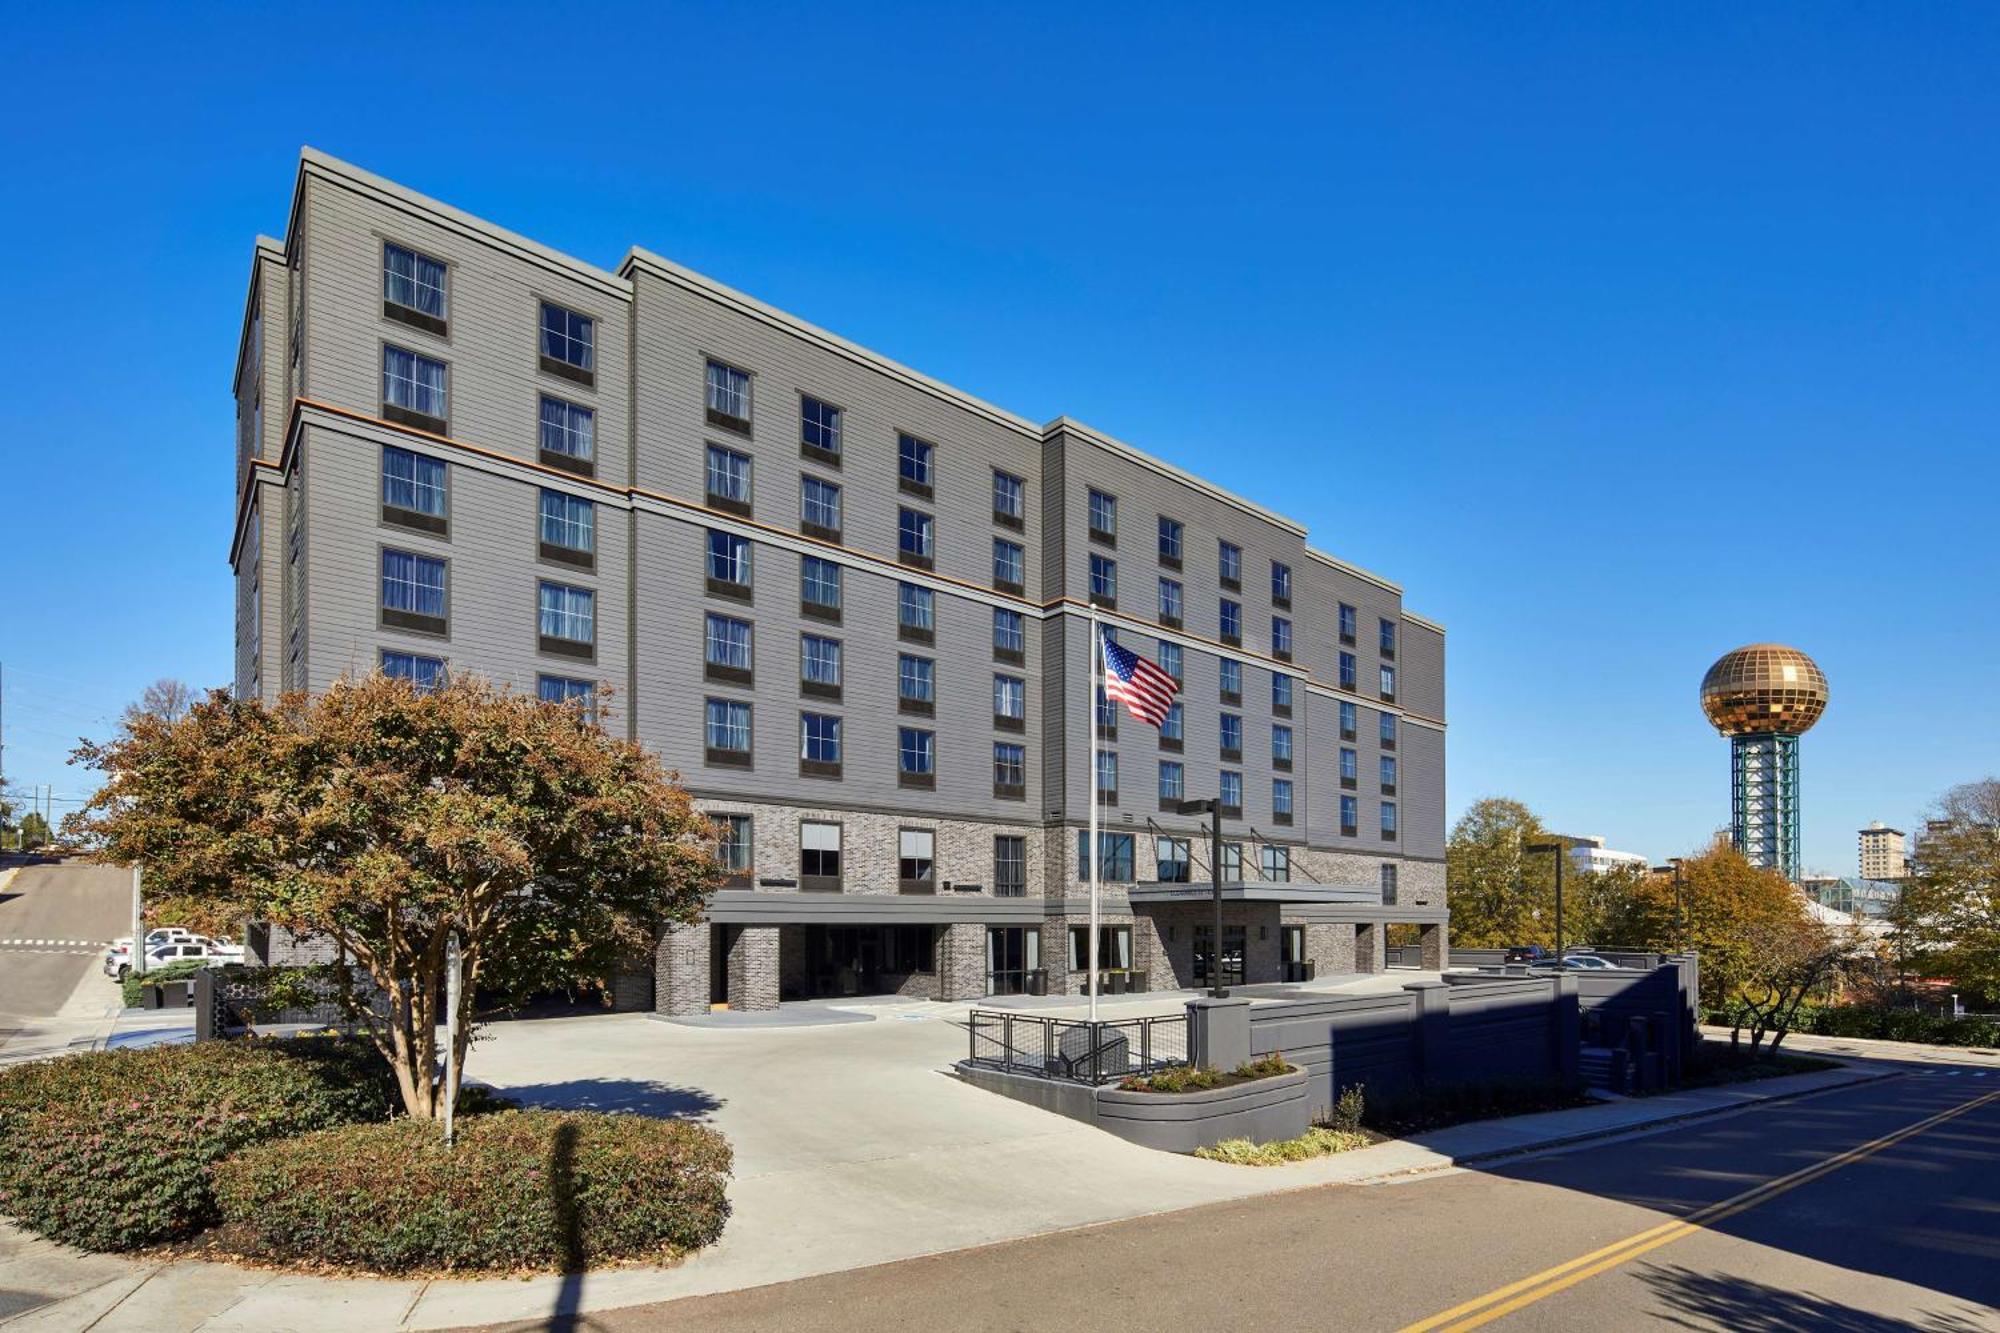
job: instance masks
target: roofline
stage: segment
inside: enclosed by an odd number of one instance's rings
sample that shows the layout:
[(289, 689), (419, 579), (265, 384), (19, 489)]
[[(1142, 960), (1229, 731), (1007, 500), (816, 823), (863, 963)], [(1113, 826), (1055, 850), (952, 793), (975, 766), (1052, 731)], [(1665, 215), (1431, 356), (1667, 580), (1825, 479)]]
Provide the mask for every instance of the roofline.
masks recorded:
[(1060, 433), (1074, 435), (1095, 446), (1149, 469), (1302, 538), (1306, 535), (1307, 528), (1298, 522), (1216, 485), (1181, 468), (1067, 416), (1058, 416), (1041, 429), (1041, 438), (1046, 439)]
[(1310, 559), (1375, 585), (1400, 597), (1404, 590), (1400, 584), (1307, 544), (1306, 553)]
[(593, 286), (619, 299), (630, 300), (632, 287), (624, 278), (389, 180), (309, 146), (300, 149), (300, 164), (291, 212), (286, 229), (288, 243), (295, 236), (305, 179), (317, 176), (425, 217), (428, 221), (512, 252), (521, 258)]
[(1443, 624), (1405, 609), (1402, 614), (1405, 621), (1442, 635), (1447, 633), (1446, 628)]
[(260, 289), (260, 262), (271, 261), (284, 266), (287, 259), (283, 245), (273, 238), (260, 234), (254, 240), (250, 275), (244, 295), (244, 304), (239, 326), (238, 354), (234, 361), (230, 389), (231, 397), (235, 397), (241, 385), (245, 357), (248, 345), (248, 335)]

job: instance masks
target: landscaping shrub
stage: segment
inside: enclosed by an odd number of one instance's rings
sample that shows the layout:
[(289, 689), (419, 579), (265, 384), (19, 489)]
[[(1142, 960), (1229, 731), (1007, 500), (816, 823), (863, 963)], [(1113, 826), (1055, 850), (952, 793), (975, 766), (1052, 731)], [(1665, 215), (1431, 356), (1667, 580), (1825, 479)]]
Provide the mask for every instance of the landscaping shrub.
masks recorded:
[(1753, 1056), (1746, 1047), (1734, 1048), (1727, 1042), (1704, 1037), (1690, 1051), (1684, 1067), (1681, 1088), (1689, 1088), (1722, 1085), (1785, 1075), (1818, 1071), (1839, 1067), (1838, 1061), (1782, 1050), (1774, 1056), (1766, 1049)]
[(724, 1187), (732, 1156), (725, 1139), (702, 1125), (636, 1115), (512, 1110), (462, 1122), (455, 1147), (446, 1148), (436, 1124), (407, 1120), (339, 1128), (247, 1149), (217, 1169), (215, 1190), (228, 1224), (225, 1241), (251, 1256), (315, 1260), (381, 1272), (534, 1268), (568, 1271), (625, 1258), (667, 1259), (714, 1242), (729, 1212)]
[(1555, 1081), (1503, 1081), (1449, 1084), (1414, 1096), (1366, 1106), (1361, 1117), (1368, 1128), (1394, 1137), (1473, 1121), (1588, 1105), (1592, 1099), (1581, 1082)]
[(1958, 1017), (1929, 1014), (1912, 1009), (1869, 1005), (1844, 1005), (1802, 1010), (1796, 1031), (1828, 1036), (1870, 1038), (1956, 1046), (2000, 1046), (2000, 1022), (1990, 1018)]
[(130, 971), (120, 982), (123, 1007), (136, 1009), (146, 1002), (143, 992), (146, 987), (173, 981), (188, 980), (209, 964), (202, 960), (187, 960), (168, 964), (150, 971), (142, 976)]
[(1377, 1139), (1368, 1132), (1316, 1125), (1297, 1138), (1260, 1144), (1245, 1138), (1223, 1140), (1214, 1145), (1196, 1148), (1193, 1155), (1204, 1159), (1238, 1165), (1267, 1166), (1302, 1161), (1372, 1145)]
[(218, 1218), (211, 1182), (215, 1163), (246, 1145), (356, 1121), (386, 1118), (396, 1101), (387, 1066), (373, 1050), (351, 1041), (301, 1039), (294, 1041), (221, 1042), (96, 1052), (22, 1064), (0, 1070), (0, 1211), (48, 1238), (94, 1250), (122, 1250), (187, 1237)]
[(1295, 1069), (1279, 1052), (1241, 1063), (1227, 1074), (1214, 1069), (1183, 1065), (1171, 1066), (1149, 1075), (1128, 1077), (1119, 1083), (1120, 1090), (1165, 1093), (1181, 1093), (1211, 1089), (1227, 1085), (1290, 1073)]

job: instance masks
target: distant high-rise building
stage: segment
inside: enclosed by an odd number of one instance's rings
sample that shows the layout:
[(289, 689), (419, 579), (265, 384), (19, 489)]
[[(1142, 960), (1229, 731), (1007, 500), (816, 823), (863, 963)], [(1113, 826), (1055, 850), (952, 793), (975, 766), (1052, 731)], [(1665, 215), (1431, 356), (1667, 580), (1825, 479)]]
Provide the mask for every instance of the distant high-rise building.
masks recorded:
[(1908, 876), (1908, 859), (1903, 831), (1887, 826), (1880, 821), (1875, 821), (1858, 833), (1858, 867), (1861, 878), (1873, 880), (1900, 880)]
[(1567, 843), (1573, 868), (1580, 872), (1598, 873), (1629, 865), (1645, 870), (1651, 866), (1648, 858), (1638, 854), (1606, 848), (1604, 837), (1590, 835), (1558, 835)]
[(1768, 643), (1750, 645), (1728, 652), (1708, 669), (1699, 692), (1702, 708), (1710, 723), (1732, 742), (1732, 842), (1753, 865), (1778, 869), (1794, 882), (1800, 878), (1799, 778), (1798, 739), (1823, 715), (1829, 698), (1826, 677), (1811, 657), (1791, 647)]

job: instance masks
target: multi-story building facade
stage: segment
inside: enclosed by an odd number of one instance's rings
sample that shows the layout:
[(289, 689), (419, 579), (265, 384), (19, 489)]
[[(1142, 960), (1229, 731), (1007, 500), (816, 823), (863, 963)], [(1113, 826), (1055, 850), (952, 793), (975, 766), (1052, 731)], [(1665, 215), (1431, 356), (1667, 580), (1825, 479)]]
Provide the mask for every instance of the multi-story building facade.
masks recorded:
[(1884, 881), (1901, 880), (1908, 877), (1909, 869), (1904, 832), (1887, 826), (1880, 821), (1875, 821), (1858, 832), (1858, 871), (1862, 879)]
[[(604, 723), (654, 750), (718, 822), (729, 878), (699, 926), (675, 929), (658, 949), (656, 1004), (672, 1013), (868, 991), (962, 999), (1037, 983), (1072, 993), (1084, 983), (1092, 613), (1183, 683), (1177, 710), (1160, 732), (1104, 709), (1102, 961), (1110, 985), (1197, 985), (1217, 957), (1224, 979), (1267, 980), (1381, 967), (1386, 925), (1414, 922), (1434, 963), (1444, 960), (1444, 630), (1404, 608), (1399, 586), (1311, 547), (1300, 524), (1065, 417), (1035, 425), (638, 248), (612, 272), (576, 260), (309, 149), (301, 160), (285, 239), (256, 242), (237, 373), (237, 691), (266, 699), (378, 669), (424, 681), (465, 669), (554, 700), (608, 693)], [(1218, 795), (1226, 806), (1223, 939), (1211, 938), (1205, 827), (1179, 801)]]

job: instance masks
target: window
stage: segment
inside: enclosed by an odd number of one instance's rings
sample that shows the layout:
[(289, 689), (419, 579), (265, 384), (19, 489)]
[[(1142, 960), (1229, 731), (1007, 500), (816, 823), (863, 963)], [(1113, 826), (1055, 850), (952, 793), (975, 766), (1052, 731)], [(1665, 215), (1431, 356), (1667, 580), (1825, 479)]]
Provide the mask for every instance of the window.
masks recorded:
[(591, 590), (542, 580), (539, 586), (539, 628), (544, 651), (561, 650), (555, 645), (575, 645), (588, 646), (594, 644), (594, 594)]
[(1358, 783), (1358, 754), (1353, 748), (1342, 747), (1339, 752), (1339, 775), (1341, 787), (1351, 789)]
[(1115, 738), (1119, 713), (1118, 707), (1101, 685), (1095, 688), (1095, 715), (1093, 725), (1098, 733)]
[(1395, 905), (1398, 891), (1398, 867), (1392, 863), (1383, 863), (1380, 868), (1381, 902), (1385, 905)]
[(1097, 756), (1096, 766), (1098, 795), (1101, 802), (1115, 805), (1118, 792), (1118, 774), (1117, 753), (1108, 751), (1100, 751)]
[(841, 720), (838, 716), (807, 712), (801, 714), (801, 772), (808, 775), (838, 775), (842, 759)]
[(1161, 760), (1158, 766), (1158, 795), (1163, 809), (1175, 806), (1185, 798), (1185, 780), (1183, 764), (1177, 761)]
[(583, 679), (544, 674), (538, 676), (537, 685), (538, 698), (545, 703), (563, 704), (580, 701), (588, 709), (594, 702), (594, 683)]
[(1240, 715), (1231, 713), (1221, 713), (1220, 718), (1220, 746), (1224, 758), (1240, 758), (1242, 750), (1242, 719)]
[(1238, 602), (1226, 598), (1219, 601), (1219, 627), (1220, 637), (1226, 642), (1232, 644), (1240, 644), (1242, 636), (1241, 619), (1241, 607)]
[(823, 461), (838, 463), (842, 450), (843, 410), (810, 395), (801, 395), (801, 446), (807, 456), (817, 456)]
[(808, 609), (837, 614), (841, 606), (841, 567), (833, 561), (813, 556), (803, 556), (801, 563), (801, 603)]
[(1012, 541), (996, 538), (993, 542), (993, 576), (996, 585), (1006, 590), (1021, 591), (1025, 586), (1025, 555), (1023, 546)]
[(1357, 665), (1355, 653), (1341, 651), (1338, 658), (1338, 681), (1340, 688), (1352, 690), (1357, 689)]
[(392, 650), (382, 650), (379, 661), (382, 674), (391, 678), (409, 680), (417, 693), (427, 693), (436, 688), (443, 680), (445, 664), (442, 658)]
[(1384, 618), (1378, 621), (1378, 645), (1379, 655), (1385, 659), (1392, 659), (1396, 656), (1397, 638), (1396, 625), (1394, 621)]
[(1242, 844), (1231, 842), (1222, 845), (1222, 878), (1224, 883), (1240, 883), (1243, 878), (1243, 869), (1244, 861)]
[(1115, 497), (1093, 488), (1088, 490), (1088, 513), (1089, 535), (1093, 539), (1115, 544), (1117, 524), (1117, 502)]
[(1290, 823), (1293, 815), (1293, 784), (1290, 779), (1274, 778), (1272, 784), (1272, 806), (1274, 818), (1281, 823)]
[(1016, 796), (1025, 792), (1025, 747), (1019, 743), (997, 742), (993, 746), (994, 762), (994, 786), (996, 796)]
[(747, 765), (751, 750), (751, 704), (744, 702), (709, 698), (706, 703), (706, 744), (711, 761), (737, 757)]
[(1024, 526), (1025, 516), (1024, 483), (1020, 478), (996, 469), (993, 473), (993, 514), (996, 521), (1016, 528)]
[(1177, 701), (1170, 705), (1160, 728), (1160, 735), (1163, 740), (1178, 742), (1184, 741), (1183, 705)]
[(705, 618), (705, 660), (709, 676), (748, 682), (752, 670), (752, 627), (749, 622), (709, 612)]
[[(1134, 834), (1099, 832), (1097, 869), (1100, 882), (1128, 883), (1133, 881), (1134, 853)], [(1089, 835), (1087, 830), (1079, 830), (1077, 836), (1077, 863), (1080, 877), (1087, 877), (1090, 865)]]
[(1242, 777), (1239, 772), (1224, 770), (1219, 773), (1219, 798), (1225, 812), (1240, 816), (1243, 805), (1243, 788)]
[(1379, 694), (1384, 700), (1393, 702), (1396, 696), (1396, 670), (1393, 666), (1383, 665), (1379, 669)]
[(1292, 678), (1281, 673), (1274, 673), (1272, 677), (1272, 708), (1275, 715), (1290, 715), (1293, 704), (1293, 683)]
[(1179, 626), (1182, 622), (1183, 591), (1182, 586), (1178, 581), (1163, 577), (1159, 581), (1159, 617), (1163, 623), (1173, 626)]
[(385, 345), (383, 352), (383, 413), (388, 419), (440, 433), (445, 433), (448, 417), (446, 363), (398, 347)]
[(841, 641), (809, 633), (801, 635), (801, 680), (805, 685), (822, 687), (819, 692), (833, 692), (837, 698), (842, 682), (842, 646)]
[[(385, 243), (383, 265), (385, 314), (437, 334), (445, 334), (448, 315), (446, 295), (446, 265), (441, 261), (392, 243)], [(410, 319), (411, 313), (421, 318)]]
[(380, 602), (383, 623), (388, 626), (437, 633), (447, 632), (446, 562), (442, 559), (384, 548), (381, 555), (381, 579)]
[(1282, 660), (1290, 660), (1292, 656), (1292, 625), (1289, 619), (1281, 617), (1273, 617), (1271, 623), (1271, 646), (1273, 655)]
[(928, 730), (904, 727), (899, 729), (899, 773), (906, 777), (933, 777), (935, 772), (935, 734)]
[[(1126, 971), (1132, 967), (1131, 927), (1124, 925), (1099, 925), (1098, 933), (1097, 966), (1101, 971)], [(1072, 971), (1086, 972), (1090, 962), (1090, 934), (1088, 926), (1071, 926), (1069, 933), (1069, 964)]]
[(1272, 740), (1271, 744), (1273, 763), (1288, 768), (1293, 760), (1293, 737), (1292, 728), (1286, 725), (1274, 724), (1272, 728)]
[(898, 658), (898, 696), (901, 703), (920, 705), (927, 714), (934, 704), (934, 663), (932, 659), (905, 654)]
[(839, 891), (841, 887), (842, 863), (842, 826), (836, 822), (807, 820), (800, 823), (800, 888), (804, 891)]
[(898, 587), (898, 615), (900, 629), (927, 637), (934, 632), (934, 599), (932, 590), (902, 582)]
[(751, 381), (747, 372), (710, 359), (706, 366), (706, 415), (709, 422), (748, 431), (751, 415)]
[(710, 590), (747, 591), (751, 585), (751, 544), (746, 538), (711, 528), (708, 532), (707, 571)]
[(993, 706), (996, 719), (1019, 722), (1025, 721), (1025, 681), (1015, 677), (996, 674), (993, 678)]
[(934, 887), (935, 866), (934, 857), (935, 835), (932, 829), (901, 829), (899, 833), (899, 878), (904, 891), (928, 891)]
[(1231, 659), (1222, 659), (1219, 664), (1221, 694), (1226, 702), (1239, 702), (1242, 695), (1242, 663)]
[(588, 384), (594, 383), (594, 319), (545, 301), (541, 303), (540, 353), (542, 369)]
[(1184, 838), (1161, 837), (1156, 840), (1156, 878), (1159, 883), (1188, 883), (1191, 877), (1190, 841)]
[(718, 860), (729, 881), (742, 886), (748, 886), (753, 856), (752, 823), (751, 816), (736, 814), (710, 816), (719, 829), (716, 847)]
[(1382, 794), (1394, 794), (1397, 786), (1397, 758), (1392, 755), (1382, 755), (1379, 760), (1379, 777)]
[(591, 556), (594, 552), (594, 503), (559, 491), (544, 489), (539, 493), (539, 539), (542, 556), (560, 559), (567, 563), (589, 563), (574, 558)]
[(1026, 891), (1026, 841), (1024, 837), (1013, 835), (997, 835), (994, 841), (994, 892), (996, 896), (1024, 896)]
[(1222, 583), (1230, 587), (1240, 587), (1241, 579), (1242, 551), (1240, 547), (1227, 541), (1221, 541), (1218, 545), (1219, 576)]
[(1025, 657), (1025, 618), (1022, 613), (996, 607), (993, 613), (993, 644), (996, 652), (1017, 661)]
[(1340, 799), (1340, 822), (1342, 835), (1352, 837), (1358, 833), (1358, 799), (1352, 796), (1342, 795)]
[(1183, 527), (1180, 522), (1166, 516), (1160, 516), (1158, 520), (1158, 552), (1161, 563), (1174, 568), (1179, 568), (1182, 560), (1183, 538)]
[(710, 505), (748, 514), (751, 504), (751, 460), (749, 456), (733, 449), (711, 444), (706, 448), (706, 496)]
[(1357, 706), (1350, 702), (1340, 702), (1339, 707), (1339, 728), (1340, 738), (1344, 740), (1355, 740), (1357, 733)]
[(1271, 567), (1271, 595), (1275, 605), (1290, 606), (1292, 583), (1290, 565), (1273, 561)]
[(1356, 642), (1357, 615), (1356, 607), (1342, 602), (1338, 607), (1338, 630), (1341, 643), (1351, 645)]
[(928, 442), (903, 432), (898, 441), (898, 467), (899, 483), (903, 488), (925, 495), (931, 494), (933, 485), (934, 446)]
[(1397, 740), (1397, 722), (1394, 714), (1382, 713), (1379, 717), (1379, 741), (1382, 749), (1395, 749)]
[(1382, 801), (1380, 805), (1380, 830), (1383, 840), (1393, 840), (1397, 834), (1397, 813), (1396, 804), (1391, 801)]
[(1117, 569), (1115, 560), (1092, 552), (1089, 558), (1089, 590), (1091, 600), (1103, 605), (1115, 607), (1117, 595)]
[(802, 478), (801, 503), (801, 519), (804, 530), (809, 534), (838, 540), (842, 526), (841, 488), (836, 484), (806, 475)]
[(382, 453), (381, 499), (384, 520), (443, 534), (446, 530), (447, 499), (446, 492), (446, 464), (440, 460), (399, 448), (384, 446)]
[(540, 449), (543, 463), (590, 475), (594, 467), (594, 410), (543, 394), (540, 398)]
[(903, 507), (899, 512), (898, 539), (899, 558), (905, 562), (928, 567), (933, 559), (933, 519), (930, 515)]

